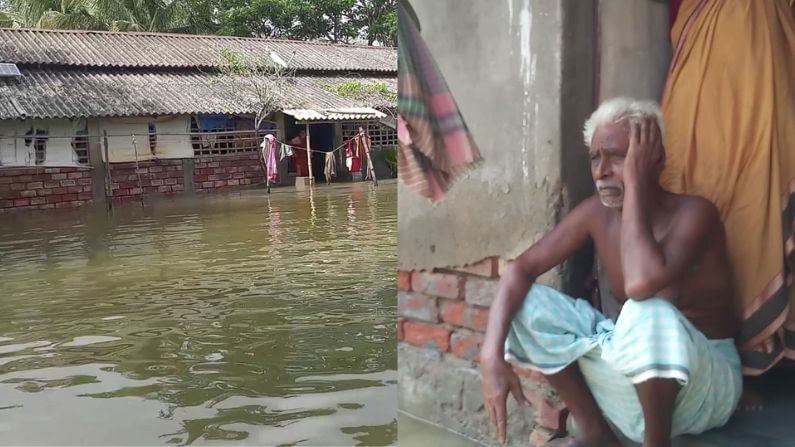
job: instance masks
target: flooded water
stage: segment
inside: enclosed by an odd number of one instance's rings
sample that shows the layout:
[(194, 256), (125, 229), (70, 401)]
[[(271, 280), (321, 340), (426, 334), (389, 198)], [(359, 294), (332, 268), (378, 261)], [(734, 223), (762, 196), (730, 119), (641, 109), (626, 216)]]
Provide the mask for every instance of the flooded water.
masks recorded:
[(169, 201), (117, 206), (113, 214), (84, 210), (0, 215), (0, 276), (2, 280), (0, 323), (0, 443), (8, 445), (117, 445), (210, 444), (389, 445), (397, 440), (395, 323), (396, 317), (396, 185), (356, 185), (317, 188), (313, 194), (279, 190), (268, 196), (259, 191)]

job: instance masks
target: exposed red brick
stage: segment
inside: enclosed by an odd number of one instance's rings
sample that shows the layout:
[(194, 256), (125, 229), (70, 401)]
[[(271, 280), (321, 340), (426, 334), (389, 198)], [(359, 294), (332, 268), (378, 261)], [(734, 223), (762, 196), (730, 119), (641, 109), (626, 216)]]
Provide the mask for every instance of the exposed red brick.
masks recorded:
[(458, 329), (451, 336), (451, 350), (452, 354), (460, 358), (473, 361), (477, 361), (478, 359), (483, 340), (483, 335), (475, 332), (464, 329)]
[(78, 194), (78, 200), (89, 200), (93, 198), (93, 194), (89, 192), (87, 193), (83, 192)]
[(441, 305), (442, 317), (443, 321), (448, 323), (482, 332), (485, 332), (488, 321), (488, 310), (483, 308), (473, 307), (463, 302), (457, 301), (445, 300)]
[(399, 315), (404, 317), (431, 322), (439, 322), (439, 309), (437, 303), (437, 298), (415, 292), (406, 292), (402, 291), (398, 293), (398, 303)]
[(0, 208), (6, 208), (13, 207), (14, 205), (14, 201), (12, 200), (0, 200)]
[(464, 285), (464, 277), (453, 274), (421, 272), (412, 272), (412, 290), (435, 296), (454, 299), (458, 299), (462, 296)]
[(397, 289), (401, 291), (411, 291), (411, 272), (405, 271), (398, 271), (397, 276)]
[(486, 307), (491, 306), (492, 302), (496, 295), (498, 288), (498, 281), (494, 279), (472, 278), (468, 278), (465, 287), (465, 301), (471, 304)]
[(80, 185), (91, 185), (93, 182), (94, 181), (90, 178), (81, 178), (83, 179), (78, 179), (77, 184)]
[(478, 262), (464, 266), (456, 267), (449, 270), (465, 273), (472, 275), (490, 278), (494, 278), (498, 277), (498, 257), (488, 257)]
[(219, 180), (214, 182), (213, 186), (217, 188), (226, 186), (227, 184), (226, 180)]
[(17, 199), (13, 202), (15, 207), (28, 206), (30, 203), (30, 199), (26, 198), (24, 199)]
[(425, 323), (407, 320), (403, 324), (404, 341), (412, 345), (423, 348), (434, 349), (443, 352), (448, 352), (451, 330), (441, 326)]
[(33, 175), (21, 175), (17, 180), (18, 182), (23, 183), (31, 182), (33, 179)]
[[(398, 341), (403, 341), (404, 339), (404, 334), (403, 325), (405, 321), (404, 319), (398, 318), (397, 325), (397, 337)], [(2, 202), (0, 202), (0, 206), (2, 206)]]
[(44, 187), (43, 183), (41, 182), (30, 182), (32, 183), (28, 183), (26, 186), (27, 189), (39, 189)]
[(72, 172), (74, 173), (69, 173), (67, 176), (68, 179), (76, 179), (83, 178), (84, 174), (83, 172)]
[(535, 410), (536, 418), (540, 425), (545, 428), (555, 431), (561, 431), (566, 429), (566, 420), (569, 414), (568, 410), (563, 403), (556, 398), (548, 397), (532, 391), (524, 390), (525, 394), (529, 399), (532, 405)]

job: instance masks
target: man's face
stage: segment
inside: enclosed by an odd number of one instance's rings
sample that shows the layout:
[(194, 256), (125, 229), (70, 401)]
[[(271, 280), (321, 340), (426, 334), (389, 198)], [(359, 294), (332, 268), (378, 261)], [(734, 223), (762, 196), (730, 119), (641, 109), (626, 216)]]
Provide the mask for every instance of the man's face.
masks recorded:
[(592, 176), (594, 180), (597, 192), (603, 205), (612, 208), (622, 208), (624, 196), (623, 167), (629, 144), (629, 123), (626, 119), (621, 122), (601, 125), (595, 129), (589, 152)]

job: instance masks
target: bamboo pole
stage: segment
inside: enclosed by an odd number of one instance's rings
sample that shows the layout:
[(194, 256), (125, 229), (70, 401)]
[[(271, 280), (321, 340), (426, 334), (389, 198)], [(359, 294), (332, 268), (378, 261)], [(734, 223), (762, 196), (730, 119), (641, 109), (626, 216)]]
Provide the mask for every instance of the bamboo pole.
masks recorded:
[(135, 161), (136, 169), (136, 173), (138, 181), (138, 186), (140, 191), (139, 196), (141, 203), (142, 207), (144, 207), (143, 190), (138, 158), (136, 139), (134, 132), (131, 133), (132, 143), (134, 147)]
[(362, 143), (362, 147), (364, 148), (368, 165), (368, 177), (372, 179), (374, 186), (378, 186), (378, 182), (376, 176), (371, 156), (371, 145), (365, 145), (364, 143), (366, 138), (368, 138), (367, 135), (362, 127), (360, 127), (360, 138)]
[(306, 133), (306, 139), (307, 143), (306, 146), (306, 150), (308, 161), (309, 179), (310, 187), (314, 186), (314, 179), (312, 165), (312, 157), (310, 137), (309, 123), (305, 123)]
[(112, 188), (111, 175), (109, 158), (108, 149), (108, 139), (107, 130), (103, 130), (103, 136), (105, 172), (105, 191), (107, 199), (107, 205), (108, 209), (112, 209), (112, 195), (113, 197)]

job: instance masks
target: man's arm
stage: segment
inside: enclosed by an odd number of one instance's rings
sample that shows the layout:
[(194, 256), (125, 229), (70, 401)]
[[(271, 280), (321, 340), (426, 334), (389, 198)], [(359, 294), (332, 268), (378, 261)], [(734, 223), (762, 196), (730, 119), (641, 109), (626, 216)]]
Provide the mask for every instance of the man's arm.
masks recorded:
[(594, 214), (601, 205), (596, 198), (591, 197), (577, 207), (558, 225), (548, 234), (518, 257), (512, 265), (501, 278), (496, 298), (491, 306), (486, 334), (480, 356), (485, 407), (491, 421), (497, 430), (500, 443), (504, 443), (506, 435), (507, 410), (506, 405), (508, 392), (512, 393), (517, 402), (522, 405), (527, 404), (517, 376), (504, 359), (504, 345), (509, 326), (536, 278), (548, 270), (562, 262), (588, 241), (590, 234), (590, 223), (594, 218)]
[(578, 206), (551, 231), (517, 258), (501, 277), (496, 296), (490, 308), (488, 325), (481, 354), (481, 361), (493, 358), (503, 359), (503, 348), (509, 325), (537, 277), (563, 262), (586, 244), (590, 237), (589, 223), (594, 220), (594, 214), (601, 205), (596, 197), (591, 197)]
[[(622, 213), (621, 242), (621, 257), (625, 292), (629, 298), (640, 300), (650, 298), (679, 279), (702, 251), (708, 238), (708, 233), (720, 220), (716, 208), (704, 199), (692, 199), (674, 218), (673, 227), (664, 244), (657, 243), (653, 234), (651, 216), (653, 207), (660, 205), (652, 202), (651, 194), (658, 180), (651, 170), (657, 148), (659, 133), (656, 123), (645, 120), (641, 124), (631, 123), (630, 150), (636, 152), (627, 156), (625, 172), (625, 195)], [(638, 157), (647, 160), (637, 161)]]

